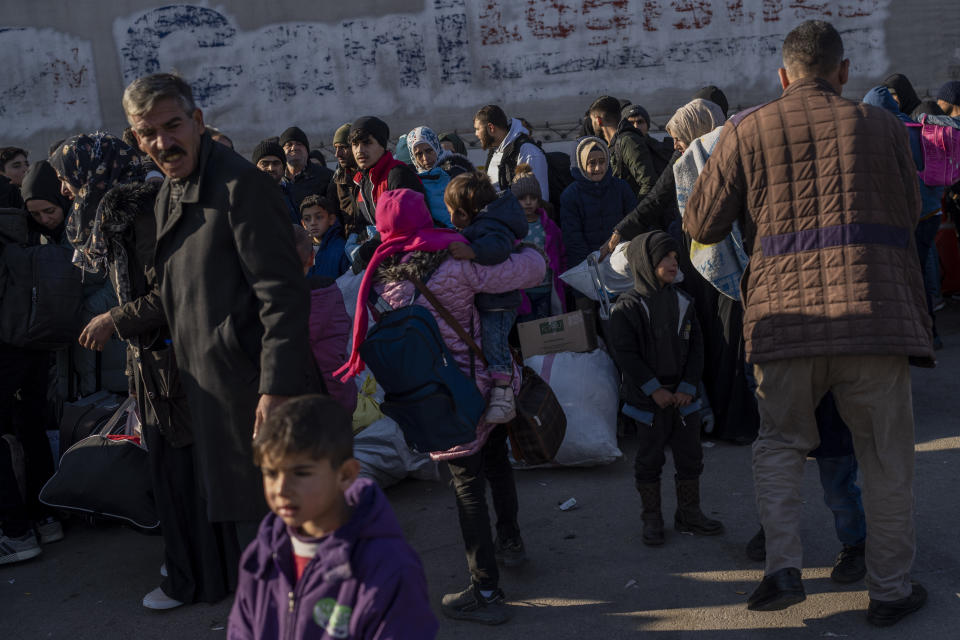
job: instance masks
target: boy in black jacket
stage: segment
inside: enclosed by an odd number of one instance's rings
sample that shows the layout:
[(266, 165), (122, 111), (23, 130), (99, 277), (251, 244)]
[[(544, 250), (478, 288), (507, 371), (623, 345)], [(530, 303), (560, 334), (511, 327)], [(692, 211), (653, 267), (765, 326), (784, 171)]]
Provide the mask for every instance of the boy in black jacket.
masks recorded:
[(674, 526), (678, 531), (715, 536), (723, 531), (723, 524), (705, 517), (699, 506), (699, 477), (703, 469), (698, 412), (701, 408), (698, 390), (704, 363), (703, 342), (691, 297), (672, 285), (679, 274), (677, 259), (679, 248), (674, 239), (664, 232), (656, 231), (637, 236), (629, 245), (626, 254), (635, 278), (635, 289), (621, 295), (611, 314), (612, 342), (623, 373), (624, 413), (639, 423), (640, 445), (635, 463), (635, 481), (643, 502), (643, 542), (648, 545), (661, 545), (664, 541), (660, 485), (660, 474), (665, 461), (664, 450), (668, 444), (672, 450), (676, 469), (677, 507)]

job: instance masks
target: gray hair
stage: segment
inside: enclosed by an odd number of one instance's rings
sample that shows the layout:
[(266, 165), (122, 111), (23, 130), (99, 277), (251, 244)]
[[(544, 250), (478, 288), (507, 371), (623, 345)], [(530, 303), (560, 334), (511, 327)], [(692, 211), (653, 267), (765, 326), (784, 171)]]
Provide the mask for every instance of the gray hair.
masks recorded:
[(673, 117), (667, 122), (666, 129), (670, 135), (688, 146), (694, 140), (712, 131), (717, 127), (723, 125), (726, 119), (721, 107), (710, 101), (698, 98), (693, 100), (677, 110)]
[(171, 73), (158, 73), (140, 77), (135, 80), (125, 89), (122, 99), (122, 105), (126, 115), (132, 117), (140, 116), (152, 109), (159, 100), (170, 98), (178, 101), (185, 113), (191, 116), (197, 108), (194, 101), (191, 88), (179, 75)]

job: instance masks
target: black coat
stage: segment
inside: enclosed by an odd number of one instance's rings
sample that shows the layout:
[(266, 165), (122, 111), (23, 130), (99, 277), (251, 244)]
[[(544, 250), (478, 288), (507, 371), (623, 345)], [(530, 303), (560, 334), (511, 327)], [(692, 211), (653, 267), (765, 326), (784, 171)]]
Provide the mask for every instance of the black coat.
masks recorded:
[(656, 230), (666, 231), (670, 225), (679, 215), (677, 200), (675, 175), (672, 167), (681, 154), (678, 150), (671, 158), (666, 169), (662, 172), (653, 188), (617, 225), (616, 230), (621, 234), (621, 241), (628, 241), (640, 234)]
[(318, 165), (308, 160), (307, 164), (303, 171), (293, 178), (287, 178), (290, 197), (297, 212), (303, 200), (310, 195), (317, 195), (326, 196), (329, 184), (335, 172), (324, 166)]
[[(155, 261), (160, 274), (161, 299), (193, 418), (197, 472), (203, 485), (210, 521), (254, 521), (265, 514), (261, 476), (252, 461), (251, 437), (259, 394), (295, 396), (318, 388), (308, 339), (309, 293), (295, 248), (292, 229), (279, 186), (266, 174), (205, 134), (200, 146), (197, 170), (175, 186), (168, 177), (158, 195), (156, 209), (158, 235)], [(182, 196), (171, 204), (171, 191), (182, 188)]]

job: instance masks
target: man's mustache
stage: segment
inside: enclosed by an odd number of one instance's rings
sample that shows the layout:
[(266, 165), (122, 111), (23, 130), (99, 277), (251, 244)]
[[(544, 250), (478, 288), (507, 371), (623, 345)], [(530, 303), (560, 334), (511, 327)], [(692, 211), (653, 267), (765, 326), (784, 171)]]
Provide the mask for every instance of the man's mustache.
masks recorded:
[(158, 156), (158, 161), (165, 162), (173, 158), (171, 157), (179, 154), (180, 155), (185, 155), (188, 153), (182, 147), (176, 146), (160, 152)]

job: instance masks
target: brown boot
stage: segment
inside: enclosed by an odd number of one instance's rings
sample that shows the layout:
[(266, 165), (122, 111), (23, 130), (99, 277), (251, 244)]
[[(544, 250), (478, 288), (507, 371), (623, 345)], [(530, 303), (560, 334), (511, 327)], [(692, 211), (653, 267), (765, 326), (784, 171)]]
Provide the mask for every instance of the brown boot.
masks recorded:
[(637, 484), (637, 488), (640, 494), (643, 505), (642, 519), (643, 523), (642, 539), (643, 543), (649, 546), (661, 546), (664, 542), (664, 523), (661, 511), (661, 490), (660, 481), (655, 483)]
[(688, 532), (700, 535), (717, 535), (723, 533), (724, 529), (722, 522), (708, 518), (700, 509), (700, 490), (699, 478), (683, 479), (675, 477), (677, 496), (677, 510), (675, 516), (675, 530), (682, 532)]

